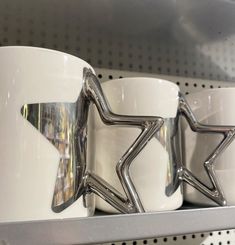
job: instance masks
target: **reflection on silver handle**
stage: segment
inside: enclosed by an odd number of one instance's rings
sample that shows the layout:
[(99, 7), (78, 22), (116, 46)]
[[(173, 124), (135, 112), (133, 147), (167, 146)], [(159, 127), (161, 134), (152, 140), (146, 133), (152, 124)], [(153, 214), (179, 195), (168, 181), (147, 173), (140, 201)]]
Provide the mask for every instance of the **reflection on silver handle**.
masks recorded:
[(216, 175), (214, 169), (214, 163), (215, 161), (231, 143), (235, 137), (235, 126), (223, 126), (205, 125), (198, 122), (195, 117), (190, 107), (183, 96), (180, 93), (179, 98), (180, 103), (179, 108), (180, 112), (187, 120), (191, 128), (194, 132), (203, 133), (210, 133), (223, 134), (224, 138), (218, 145), (214, 151), (208, 156), (204, 163), (204, 167), (209, 178), (212, 184), (212, 188), (210, 188), (203, 183), (193, 175), (193, 173), (188, 170), (185, 166), (181, 166), (178, 170), (178, 179), (185, 181), (189, 184), (197, 189), (206, 196), (218, 204), (222, 206), (226, 205), (226, 200), (223, 193), (221, 186), (217, 180)]
[(143, 130), (140, 134), (122, 157), (117, 164), (116, 169), (117, 174), (122, 185), (127, 198), (123, 197), (118, 191), (108, 185), (104, 180), (93, 174), (88, 173), (87, 180), (87, 184), (90, 189), (98, 194), (102, 198), (104, 199), (120, 211), (125, 213), (136, 212), (144, 212), (143, 206), (136, 190), (129, 173), (129, 169), (132, 162), (135, 158), (142, 150), (155, 134), (161, 127), (163, 123), (163, 119), (159, 117), (147, 116), (136, 116), (118, 115), (113, 113), (110, 108), (97, 78), (90, 69), (84, 69), (84, 81), (83, 90), (85, 95), (89, 100), (94, 102), (99, 112), (101, 118), (104, 123), (108, 125), (120, 125), (139, 128)]
[[(125, 213), (144, 212), (144, 208), (133, 183), (129, 171), (130, 165), (136, 157), (162, 126), (164, 122), (163, 118), (152, 116), (138, 116), (118, 115), (113, 113), (110, 108), (97, 78), (90, 69), (85, 68), (84, 73), (82, 90), (76, 102), (72, 103), (47, 103), (29, 104), (23, 105), (21, 112), (24, 117), (57, 149), (60, 155), (60, 159), (52, 205), (53, 212), (61, 212), (77, 200), (80, 196), (92, 192), (97, 194), (121, 212)], [(88, 113), (91, 103), (95, 104), (103, 122), (108, 125), (117, 125), (140, 128), (141, 132), (132, 144), (117, 163), (116, 168), (117, 174), (124, 191), (125, 196), (120, 193), (113, 187), (100, 177), (89, 171), (86, 160), (87, 124)], [(197, 179), (182, 163), (178, 163), (173, 183), (170, 187), (168, 194), (172, 194), (180, 184), (184, 180), (220, 205), (225, 205), (226, 203), (223, 193), (215, 175), (213, 164), (217, 158), (233, 140), (235, 136), (235, 127), (221, 126), (211, 126), (198, 123), (184, 97), (180, 93), (179, 98), (179, 109), (175, 124), (178, 125), (178, 116), (181, 115), (185, 116), (192, 130), (201, 133), (219, 133), (224, 135), (224, 138), (211, 155), (205, 161), (204, 166), (213, 187), (210, 188)], [(174, 149), (173, 138), (177, 132), (174, 130), (171, 139), (172, 149)]]

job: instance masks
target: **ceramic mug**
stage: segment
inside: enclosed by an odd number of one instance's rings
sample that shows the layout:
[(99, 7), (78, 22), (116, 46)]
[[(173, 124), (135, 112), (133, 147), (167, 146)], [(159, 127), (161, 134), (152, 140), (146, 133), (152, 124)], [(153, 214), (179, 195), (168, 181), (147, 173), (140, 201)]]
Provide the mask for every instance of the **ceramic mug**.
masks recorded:
[[(235, 88), (220, 88), (218, 89), (212, 89), (190, 94), (186, 96), (186, 98), (194, 114), (198, 121), (206, 125), (235, 125), (235, 115), (234, 111), (235, 97)], [(193, 133), (184, 121), (182, 125), (182, 134), (184, 138), (183, 143), (184, 141), (184, 164), (196, 174), (201, 181), (209, 185), (208, 178), (204, 170), (203, 163), (208, 155), (212, 152), (223, 138), (223, 136), (219, 134), (197, 134)], [(235, 172), (235, 143), (233, 140), (228, 147), (215, 162), (214, 165), (215, 174), (223, 192), (228, 205), (235, 205), (235, 197), (234, 192), (235, 180), (234, 176)], [(217, 205), (195, 189), (187, 185), (184, 189), (185, 200), (196, 204), (205, 205)]]
[(79, 96), (82, 89), (84, 68), (92, 69), (90, 65), (78, 58), (64, 53), (45, 49), (28, 47), (0, 47), (0, 109), (1, 113), (0, 126), (1, 137), (0, 141), (1, 157), (0, 164), (1, 168), (0, 189), (1, 202), (0, 207), (0, 221), (14, 221), (33, 220), (87, 216), (92, 214), (94, 210), (94, 201), (89, 197), (85, 208), (82, 197), (74, 203), (75, 199), (76, 178), (83, 175), (73, 176), (74, 158), (78, 160), (72, 146), (72, 139), (76, 131), (71, 128), (76, 118), (70, 115), (76, 108), (73, 104)]
[[(125, 78), (107, 81), (102, 84), (102, 88), (114, 113), (128, 115), (159, 116), (164, 118), (164, 124), (154, 137), (145, 148), (134, 160), (130, 168), (130, 174), (143, 205), (145, 211), (150, 211), (171, 210), (179, 208), (182, 204), (183, 199), (180, 186), (171, 194), (167, 193), (172, 187), (177, 167), (174, 159), (174, 155), (172, 152), (171, 137), (174, 133), (179, 102), (179, 87), (173, 83), (161, 79), (136, 77), (137, 78)], [(95, 142), (96, 147), (94, 156), (96, 160), (96, 173), (117, 188), (117, 190), (123, 193), (123, 190), (115, 170), (118, 161), (138, 135), (139, 129), (131, 129), (123, 127), (107, 128), (101, 121), (97, 113), (95, 116)], [(110, 205), (98, 197), (96, 201), (96, 207), (104, 211), (111, 212), (117, 212)], [(176, 145), (179, 145), (177, 141)]]
[[(114, 114), (109, 106), (98, 80), (89, 64), (78, 58), (64, 53), (45, 49), (26, 47), (2, 47), (0, 51), (0, 64), (3, 69), (0, 76), (1, 81), (0, 94), (0, 108), (2, 115), (0, 122), (0, 129), (3, 136), (0, 140), (1, 158), (0, 162), (2, 177), (0, 181), (0, 195), (4, 196), (4, 200), (0, 205), (0, 221), (14, 221), (33, 220), (87, 216), (94, 212), (94, 202), (93, 193), (97, 194), (118, 210), (124, 213), (144, 212), (133, 184), (130, 180), (128, 170), (133, 158), (139, 154), (162, 125), (163, 121), (161, 117), (147, 116), (134, 116)], [(93, 167), (97, 160), (93, 157), (95, 133), (92, 126), (92, 116), (90, 108), (92, 104), (95, 104), (100, 117), (107, 126), (114, 125), (138, 128), (141, 132), (126, 154), (122, 158), (119, 165), (119, 175), (122, 183), (125, 187), (126, 197), (119, 192), (109, 183), (96, 174)]]

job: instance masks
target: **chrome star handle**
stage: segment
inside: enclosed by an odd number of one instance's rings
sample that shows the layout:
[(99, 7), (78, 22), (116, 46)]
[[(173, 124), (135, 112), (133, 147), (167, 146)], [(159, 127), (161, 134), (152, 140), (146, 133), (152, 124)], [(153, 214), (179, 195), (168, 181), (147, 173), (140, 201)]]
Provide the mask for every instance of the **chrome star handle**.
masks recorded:
[(134, 212), (144, 212), (144, 208), (139, 197), (130, 175), (129, 170), (131, 163), (160, 128), (163, 123), (163, 119), (159, 117), (143, 116), (130, 116), (114, 114), (111, 110), (103, 92), (97, 77), (93, 74), (91, 70), (85, 69), (84, 72), (84, 81), (83, 90), (86, 97), (95, 104), (103, 122), (108, 125), (116, 125), (132, 127), (137, 127), (143, 130), (141, 133), (118, 162), (116, 167), (116, 171), (125, 193), (127, 197), (125, 197), (112, 187), (105, 181), (93, 173), (87, 173), (86, 183), (90, 190), (97, 194), (120, 211), (125, 213)]
[[(144, 212), (143, 206), (130, 176), (129, 169), (131, 164), (134, 159), (161, 127), (163, 123), (163, 119), (159, 117), (135, 116), (118, 115), (113, 113), (110, 108), (97, 78), (90, 69), (84, 69), (83, 86), (81, 91), (76, 101), (72, 103), (66, 102), (45, 103), (25, 104), (21, 109), (22, 116), (29, 121), (58, 151), (60, 157), (53, 197), (51, 209), (55, 212), (60, 212), (68, 207), (83, 195), (85, 197), (88, 193), (93, 192), (97, 194), (121, 212), (125, 213)], [(124, 190), (125, 196), (119, 192), (104, 180), (95, 174), (89, 171), (87, 160), (87, 126), (88, 114), (91, 103), (95, 104), (104, 123), (108, 125), (119, 125), (131, 127), (137, 127), (141, 129), (140, 134), (119, 161), (116, 168), (117, 173)]]
[(193, 173), (189, 171), (186, 167), (182, 166), (178, 169), (178, 176), (179, 180), (182, 180), (194, 187), (206, 196), (218, 204), (222, 206), (226, 205), (226, 200), (223, 193), (222, 189), (216, 177), (214, 167), (214, 163), (216, 160), (231, 143), (235, 137), (235, 126), (221, 126), (205, 125), (198, 122), (195, 117), (190, 107), (181, 93), (179, 96), (179, 113), (183, 115), (187, 120), (189, 125), (194, 132), (203, 133), (212, 133), (221, 134), (225, 137), (223, 139), (216, 148), (207, 158), (204, 163), (204, 167), (211, 183), (213, 188), (208, 187), (197, 178), (193, 174)]

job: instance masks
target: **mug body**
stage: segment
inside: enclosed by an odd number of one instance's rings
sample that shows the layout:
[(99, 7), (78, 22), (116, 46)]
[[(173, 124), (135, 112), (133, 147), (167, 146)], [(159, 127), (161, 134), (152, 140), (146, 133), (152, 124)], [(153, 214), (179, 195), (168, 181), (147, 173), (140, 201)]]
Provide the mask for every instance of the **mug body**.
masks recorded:
[[(170, 82), (159, 79), (138, 77), (136, 78), (124, 78), (115, 80), (111, 80), (102, 84), (103, 89), (111, 108), (114, 113), (125, 115), (150, 116), (158, 116), (164, 118), (164, 124), (158, 132), (134, 160), (130, 167), (130, 173), (134, 184), (144, 207), (145, 211), (173, 210), (181, 206), (182, 202), (182, 195), (180, 187), (172, 193), (170, 193), (172, 188), (176, 170), (176, 166), (173, 157), (172, 140), (177, 122), (178, 98), (179, 87)], [(96, 111), (95, 116), (95, 143), (96, 147), (95, 151), (96, 173), (124, 194), (123, 190), (115, 170), (118, 161), (138, 136), (141, 130), (136, 128), (114, 126), (108, 127), (102, 123)], [(96, 203), (96, 208), (109, 212), (116, 212), (113, 208), (98, 197)]]
[[(235, 126), (235, 120), (234, 106), (235, 102), (235, 88), (221, 88), (217, 89), (212, 89), (190, 94), (186, 96), (186, 98), (197, 120), (201, 123), (208, 125), (218, 125)], [(193, 133), (184, 119), (182, 125), (183, 147), (183, 162), (191, 171), (194, 175), (198, 177), (201, 181), (210, 186), (209, 180), (203, 165), (206, 159), (214, 150), (219, 143), (223, 140), (223, 135), (217, 134), (207, 134)], [(233, 141), (217, 160), (214, 164), (215, 173), (219, 183), (221, 186), (228, 205), (235, 205), (235, 194), (234, 196), (235, 188), (235, 180), (234, 176), (235, 172), (235, 142)], [(184, 189), (185, 195), (185, 200), (196, 204), (205, 205), (216, 205), (215, 203), (195, 189), (186, 184)]]
[[(68, 201), (73, 194), (67, 192), (64, 201), (60, 197), (65, 185), (61, 187), (62, 179), (66, 180), (69, 176), (63, 168), (67, 168), (66, 161), (75, 157), (78, 152), (67, 150), (68, 146), (74, 138), (74, 130), (65, 136), (67, 116), (70, 116), (70, 127), (74, 122), (75, 106), (78, 101), (82, 87), (84, 67), (91, 68), (87, 63), (80, 59), (64, 53), (45, 49), (28, 47), (1, 47), (0, 52), (0, 109), (1, 113), (0, 126), (1, 137), (0, 141), (1, 157), (0, 164), (1, 168), (0, 189), (0, 194), (3, 198), (0, 205), (0, 221), (16, 221), (50, 219), (87, 216), (93, 212), (94, 204), (89, 200), (85, 208), (82, 197), (58, 213), (52, 210), (54, 204)], [(74, 187), (75, 183), (70, 180), (65, 183)]]

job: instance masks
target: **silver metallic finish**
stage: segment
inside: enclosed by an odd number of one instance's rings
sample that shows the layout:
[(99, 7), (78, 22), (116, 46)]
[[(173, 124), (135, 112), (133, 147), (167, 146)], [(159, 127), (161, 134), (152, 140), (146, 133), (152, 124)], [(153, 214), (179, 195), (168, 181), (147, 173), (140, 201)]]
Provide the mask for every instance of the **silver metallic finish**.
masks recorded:
[[(56, 147), (60, 154), (60, 160), (52, 205), (52, 210), (56, 212), (60, 212), (73, 203), (82, 195), (86, 195), (87, 193), (94, 192), (123, 213), (144, 212), (144, 209), (131, 178), (129, 172), (129, 168), (132, 162), (145, 146), (161, 127), (163, 123), (163, 119), (159, 117), (133, 116), (118, 115), (113, 113), (110, 108), (104, 95), (98, 80), (91, 70), (84, 68), (83, 88), (76, 102), (74, 103), (51, 103), (29, 104), (23, 106), (21, 111), (23, 116), (35, 127)], [(89, 108), (92, 101), (95, 104), (104, 123), (108, 125), (119, 125), (131, 127), (137, 127), (143, 130), (119, 161), (116, 168), (117, 173), (126, 195), (125, 197), (100, 177), (91, 172), (86, 160), (87, 138), (87, 123)]]
[(59, 212), (73, 203), (80, 195), (84, 194), (85, 190), (83, 178), (86, 170), (86, 134), (87, 130), (86, 126), (87, 118), (87, 111), (84, 110), (85, 102), (83, 94), (81, 93), (78, 99), (75, 103), (50, 103), (30, 104), (22, 106), (22, 115), (48, 139), (56, 148), (59, 151), (60, 157), (52, 204), (52, 211)]
[[(166, 177), (166, 186), (165, 193), (167, 196), (171, 196), (176, 190), (178, 187), (178, 185), (176, 189), (174, 184), (176, 181), (178, 165), (178, 162), (181, 162), (181, 147), (180, 143), (179, 132), (180, 126), (178, 122), (179, 121), (179, 117), (178, 115), (174, 118), (163, 118), (164, 122), (161, 128), (156, 132), (155, 137), (161, 144), (162, 146), (168, 154), (167, 168)], [(157, 162), (156, 165), (157, 167)]]

